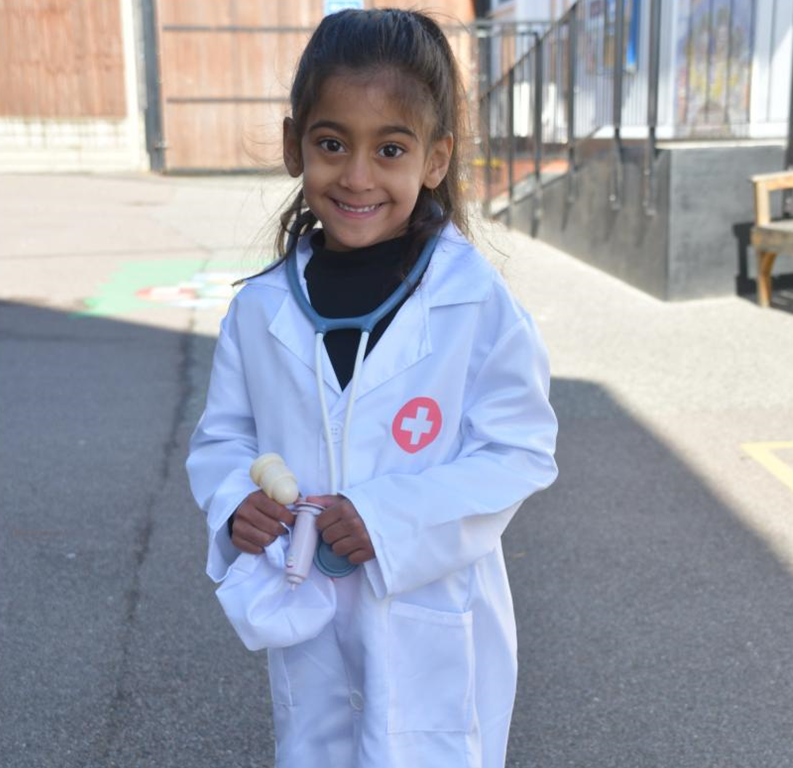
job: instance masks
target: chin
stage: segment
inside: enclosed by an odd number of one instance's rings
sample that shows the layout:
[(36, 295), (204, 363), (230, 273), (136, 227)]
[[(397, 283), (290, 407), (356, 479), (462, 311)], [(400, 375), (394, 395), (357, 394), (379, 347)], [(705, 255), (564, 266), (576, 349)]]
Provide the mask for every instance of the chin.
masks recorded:
[[(387, 236), (381, 236), (377, 234), (369, 235), (360, 234), (360, 235), (343, 236), (331, 235), (331, 240), (336, 250), (349, 250), (363, 248), (370, 246), (387, 239)], [(326, 232), (326, 246), (328, 243), (328, 236)]]

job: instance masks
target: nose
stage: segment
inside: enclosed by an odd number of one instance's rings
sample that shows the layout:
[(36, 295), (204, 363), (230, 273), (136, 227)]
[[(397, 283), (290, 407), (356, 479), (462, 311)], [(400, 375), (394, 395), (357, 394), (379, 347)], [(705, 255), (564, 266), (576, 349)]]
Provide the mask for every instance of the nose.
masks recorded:
[(372, 167), (370, 159), (365, 152), (353, 152), (346, 163), (339, 181), (342, 187), (354, 192), (359, 192), (366, 191), (373, 188), (374, 184)]

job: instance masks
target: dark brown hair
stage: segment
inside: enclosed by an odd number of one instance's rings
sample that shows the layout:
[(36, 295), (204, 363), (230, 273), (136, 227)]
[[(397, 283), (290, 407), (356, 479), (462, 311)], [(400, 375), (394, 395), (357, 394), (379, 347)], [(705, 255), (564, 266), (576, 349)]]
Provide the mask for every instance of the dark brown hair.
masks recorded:
[[(442, 225), (451, 221), (464, 232), (468, 232), (463, 196), (461, 146), (465, 133), (464, 91), (453, 53), (443, 32), (435, 21), (420, 12), (392, 9), (346, 10), (325, 17), (311, 37), (299, 61), (290, 95), (295, 134), (302, 137), (311, 107), (319, 98), (323, 85), (332, 76), (347, 73), (354, 76), (392, 72), (399, 74), (400, 88), (409, 88), (401, 95), (407, 109), (418, 103), (430, 125), (429, 143), (449, 134), (454, 137), (454, 146), (447, 174), (439, 186), (433, 190), (422, 188), (410, 219), (408, 231), (413, 244), (405, 268), (416, 258), (426, 240)], [(316, 225), (318, 219), (305, 206), (302, 188), (281, 215), (276, 244), (279, 255), (285, 256), (289, 236), (299, 237)]]

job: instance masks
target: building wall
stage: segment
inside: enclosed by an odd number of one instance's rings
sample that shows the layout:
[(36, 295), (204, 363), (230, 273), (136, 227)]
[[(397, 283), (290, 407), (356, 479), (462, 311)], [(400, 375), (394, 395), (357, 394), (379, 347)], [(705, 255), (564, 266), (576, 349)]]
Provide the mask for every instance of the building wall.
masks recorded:
[(555, 20), (564, 14), (575, 0), (491, 0), (489, 15), (493, 18), (516, 20)]
[(82, 118), (91, 117), (122, 118), (125, 113), (123, 82), (124, 59), (119, 3), (115, 0), (104, 0), (81, 6), (71, 0), (9, 0), (0, 6), (0, 115), (48, 118)]
[[(742, 244), (754, 220), (752, 175), (777, 171), (784, 167), (784, 143), (751, 143), (721, 146), (717, 142), (710, 145), (674, 146), (670, 149), (669, 202), (670, 207), (667, 294), (670, 299), (690, 299), (708, 296), (730, 295), (747, 288), (746, 278), (756, 276), (754, 254), (744, 250)], [(788, 274), (793, 268), (793, 259), (781, 254), (775, 266), (775, 275)]]
[(756, 53), (753, 61), (751, 114), (753, 123), (765, 123), (772, 127), (767, 133), (772, 134), (774, 125), (784, 134), (789, 109), (791, 66), (793, 58), (793, 0), (765, 0), (758, 3), (754, 39), (754, 49)]
[(144, 168), (145, 161), (135, 65), (135, 41), (132, 0), (94, 0), (90, 4), (79, 0), (6, 0), (0, 6), (0, 171), (130, 169)]
[[(531, 194), (500, 213), (498, 218), (662, 300), (681, 300), (732, 295), (754, 290), (755, 257), (747, 242), (754, 217), (751, 175), (777, 170), (783, 167), (784, 143), (745, 142), (730, 144), (700, 142), (686, 145), (670, 143), (659, 148), (654, 168), (655, 181), (654, 216), (645, 210), (644, 143), (626, 142), (623, 157), (623, 192), (620, 206), (616, 210), (609, 199), (614, 180), (615, 160), (612, 142), (595, 139), (580, 146), (580, 166), (576, 173), (572, 198), (566, 174), (543, 188), (541, 216), (536, 216), (537, 199)], [(775, 270), (776, 275), (793, 273), (793, 257), (780, 255)], [(776, 201), (776, 215), (780, 214), (780, 200)]]

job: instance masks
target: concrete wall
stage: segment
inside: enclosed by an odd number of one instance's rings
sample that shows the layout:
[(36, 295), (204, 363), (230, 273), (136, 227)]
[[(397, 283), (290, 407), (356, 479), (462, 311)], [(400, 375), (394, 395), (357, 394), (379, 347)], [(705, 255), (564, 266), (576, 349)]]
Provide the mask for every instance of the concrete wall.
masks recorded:
[[(644, 180), (644, 143), (625, 143), (623, 157), (623, 191), (621, 207), (615, 211), (608, 197), (614, 183), (615, 161), (613, 142), (593, 139), (580, 147), (571, 201), (568, 177), (560, 177), (543, 188), (541, 219), (533, 221), (532, 212), (537, 200), (532, 194), (499, 214), (499, 218), (660, 299), (679, 300), (728, 295), (753, 290), (754, 256), (748, 246), (748, 231), (754, 218), (751, 175), (783, 168), (783, 144), (670, 144), (659, 148), (655, 164), (656, 188), (655, 215), (648, 215), (643, 206)], [(779, 257), (774, 275), (793, 272), (793, 257)]]
[[(784, 148), (783, 144), (751, 146), (694, 146), (663, 150), (670, 157), (669, 244), (668, 261), (669, 265), (668, 298), (684, 299), (735, 294), (736, 278), (740, 273), (735, 229), (742, 226), (749, 228), (754, 219), (753, 188), (748, 178), (755, 174), (784, 169)], [(777, 274), (791, 271), (792, 262), (781, 257), (773, 271)], [(754, 255), (750, 254), (751, 273), (754, 277)]]

